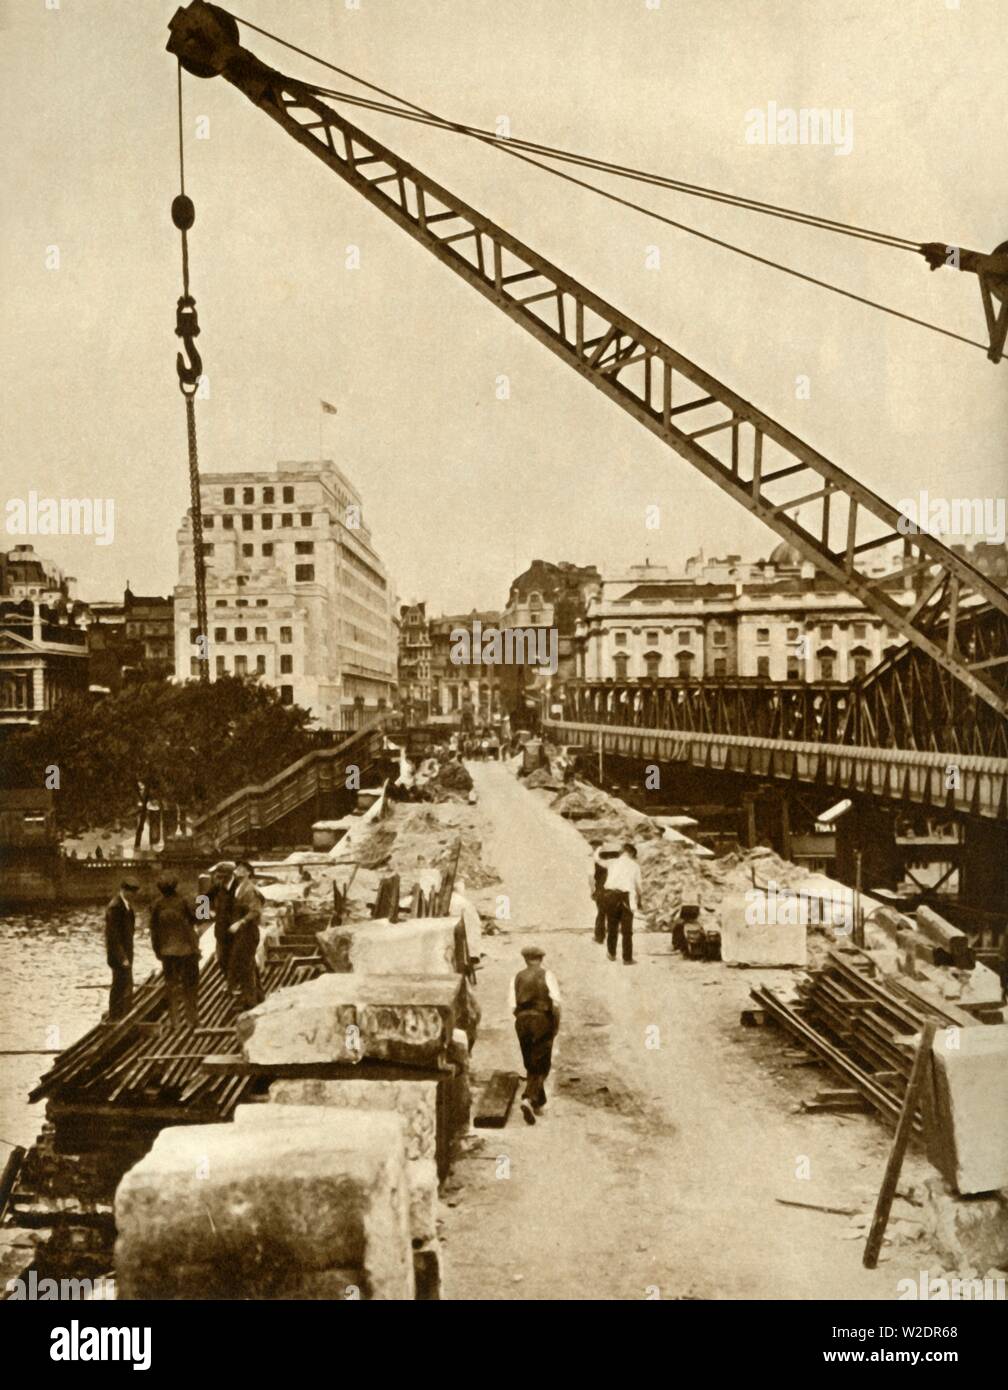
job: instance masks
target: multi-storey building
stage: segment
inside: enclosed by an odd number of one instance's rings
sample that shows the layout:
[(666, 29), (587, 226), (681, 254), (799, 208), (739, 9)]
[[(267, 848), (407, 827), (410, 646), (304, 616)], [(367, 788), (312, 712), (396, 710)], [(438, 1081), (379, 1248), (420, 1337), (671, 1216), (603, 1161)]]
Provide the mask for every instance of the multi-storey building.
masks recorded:
[(177, 676), (200, 674), (200, 637), (209, 660), (211, 679), (224, 674), (258, 676), (279, 690), (282, 701), (310, 709), (319, 727), (355, 728), (365, 716), (390, 707), (395, 698), (398, 631), (394, 591), (364, 520), (360, 494), (332, 461), (314, 463), (280, 462), (275, 472), (204, 474), (201, 483), (209, 633), (197, 633), (191, 525), (188, 515), (178, 534), (181, 576), (175, 591), (175, 643)]
[[(474, 609), (468, 614), (447, 615), (429, 620), (432, 717), (469, 727), (492, 722), (500, 717), (500, 666), (483, 664), (478, 660), (459, 662), (453, 658), (453, 650), (457, 645), (453, 635), (460, 630), (472, 634), (476, 622), (482, 626), (476, 631), (500, 627), (501, 613)], [(469, 656), (478, 657), (480, 652), (470, 647)]]
[(27, 599), (51, 605), (63, 600), (73, 601), (76, 581), (72, 576), (68, 576), (52, 562), (37, 554), (29, 543), (14, 546), (9, 552), (0, 552), (0, 596), (17, 602)]
[[(708, 561), (693, 556), (684, 574), (674, 575), (666, 567), (644, 564), (603, 580), (599, 596), (589, 602), (586, 616), (577, 625), (577, 674), (588, 679), (626, 679), (754, 677), (778, 681), (850, 681), (864, 674), (901, 640), (895, 631), (798, 555), (794, 548), (781, 544), (766, 561), (746, 562), (736, 555)], [(889, 585), (893, 599), (909, 607), (915, 592), (895, 576)], [(874, 562), (879, 578), (892, 568), (893, 556)]]
[(399, 705), (408, 721), (421, 722), (429, 718), (431, 711), (431, 642), (425, 602), (401, 605), (398, 661)]
[(0, 727), (26, 726), (38, 723), (43, 714), (51, 710), (68, 694), (86, 692), (88, 685), (88, 656), (85, 628), (76, 621), (77, 614), (65, 605), (58, 609), (41, 606), (37, 599), (28, 598), (18, 604), (7, 602), (0, 604)]
[(87, 604), (88, 644), (91, 668), (90, 682), (116, 690), (126, 679), (167, 678), (174, 673), (174, 601), (172, 597), (134, 595), (127, 583), (122, 602), (96, 601)]
[(554, 673), (533, 667), (503, 668), (501, 672), (502, 698), (506, 709), (522, 723), (521, 710), (528, 705), (538, 708), (544, 693), (552, 701), (562, 698), (563, 683), (576, 674), (576, 643), (577, 623), (585, 616), (588, 601), (601, 592), (601, 577), (596, 566), (579, 566), (567, 561), (555, 563), (534, 559), (529, 568), (513, 581), (501, 620), (502, 629), (545, 629), (556, 646), (557, 668)]

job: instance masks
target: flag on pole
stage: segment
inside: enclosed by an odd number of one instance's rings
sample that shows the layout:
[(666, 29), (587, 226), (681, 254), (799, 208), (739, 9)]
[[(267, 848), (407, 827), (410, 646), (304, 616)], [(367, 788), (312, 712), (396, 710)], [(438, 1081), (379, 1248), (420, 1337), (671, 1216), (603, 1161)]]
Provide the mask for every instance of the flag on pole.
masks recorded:
[(336, 407), (323, 399), (324, 400), (320, 400), (321, 409), (323, 414), (337, 415), (338, 411)]

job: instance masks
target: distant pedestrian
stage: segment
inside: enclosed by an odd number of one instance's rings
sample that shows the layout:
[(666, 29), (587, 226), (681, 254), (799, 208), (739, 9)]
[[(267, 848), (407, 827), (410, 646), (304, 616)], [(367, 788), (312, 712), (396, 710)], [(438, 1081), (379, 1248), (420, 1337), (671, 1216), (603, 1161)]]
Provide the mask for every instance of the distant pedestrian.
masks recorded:
[(591, 896), (596, 906), (594, 929), (594, 940), (598, 945), (606, 941), (606, 907), (605, 890), (609, 863), (620, 855), (620, 847), (603, 841), (598, 847), (593, 857), (593, 867), (591, 881)]
[(213, 885), (212, 902), (214, 917), (215, 955), (220, 972), (227, 980), (229, 959), (234, 938), (230, 931), (230, 927), (238, 913), (234, 902), (238, 887), (238, 879), (235, 873), (235, 864), (231, 861), (221, 861), (210, 870)]
[(130, 1011), (133, 989), (133, 977), (132, 973), (135, 923), (134, 900), (139, 888), (138, 882), (127, 878), (122, 881), (119, 892), (107, 905), (105, 911), (105, 937), (107, 962), (112, 972), (107, 1017), (110, 1022), (120, 1019)]
[(634, 964), (633, 951), (633, 918), (640, 910), (640, 900), (643, 889), (636, 849), (632, 842), (625, 842), (619, 856), (608, 863), (604, 892), (608, 959), (615, 962), (617, 941), (622, 936), (622, 958), (624, 966)]
[(177, 893), (177, 880), (173, 877), (165, 877), (158, 882), (159, 897), (152, 907), (150, 917), (151, 942), (155, 956), (161, 962), (168, 1001), (172, 1029), (187, 1025), (193, 1029), (198, 1023), (199, 950), (195, 909)]
[(560, 1027), (561, 1001), (559, 989), (555, 976), (543, 968), (544, 951), (536, 946), (527, 946), (521, 951), (526, 963), (525, 968), (516, 974), (511, 982), (509, 998), (526, 1074), (526, 1082), (521, 1101), (521, 1110), (526, 1123), (533, 1124), (547, 1102), (544, 1083), (551, 1070), (553, 1042)]
[(228, 927), (231, 940), (227, 969), (227, 978), (230, 991), (242, 1010), (251, 1009), (264, 998), (256, 962), (256, 955), (260, 937), (259, 928), (263, 898), (254, 881), (254, 869), (248, 861), (240, 861), (234, 866), (237, 885), (233, 901), (236, 915)]

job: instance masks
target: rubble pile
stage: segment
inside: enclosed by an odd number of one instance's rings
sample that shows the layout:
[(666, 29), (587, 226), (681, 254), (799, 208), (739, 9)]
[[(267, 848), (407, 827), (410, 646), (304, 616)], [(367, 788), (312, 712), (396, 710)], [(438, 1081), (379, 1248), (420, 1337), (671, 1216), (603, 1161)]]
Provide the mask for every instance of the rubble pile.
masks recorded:
[(530, 789), (538, 789), (560, 791), (563, 787), (562, 781), (545, 768), (539, 768), (532, 772), (525, 780), (526, 787)]
[(703, 917), (713, 926), (726, 895), (743, 894), (755, 886), (759, 888), (773, 882), (780, 888), (792, 887), (806, 876), (800, 867), (782, 859), (768, 848), (760, 846), (751, 850), (735, 851), (719, 858), (700, 858), (681, 844), (661, 840), (638, 846), (648, 923), (651, 930), (669, 930), (683, 902), (698, 904)]
[(570, 789), (560, 792), (550, 803), (552, 809), (573, 823), (591, 841), (632, 839), (636, 842), (661, 839), (662, 831), (649, 817), (613, 797), (582, 782), (576, 782)]
[(482, 841), (472, 832), (460, 829), (456, 840), (446, 845), (434, 861), (435, 868), (449, 867), (454, 860), (456, 842), (461, 841), (455, 878), (464, 882), (468, 890), (484, 888), (500, 882), (498, 875), (485, 865), (482, 856)]
[(460, 761), (455, 760), (442, 764), (427, 786), (428, 792), (433, 794), (436, 799), (445, 799), (451, 794), (459, 795), (464, 799), (473, 786), (472, 777)]

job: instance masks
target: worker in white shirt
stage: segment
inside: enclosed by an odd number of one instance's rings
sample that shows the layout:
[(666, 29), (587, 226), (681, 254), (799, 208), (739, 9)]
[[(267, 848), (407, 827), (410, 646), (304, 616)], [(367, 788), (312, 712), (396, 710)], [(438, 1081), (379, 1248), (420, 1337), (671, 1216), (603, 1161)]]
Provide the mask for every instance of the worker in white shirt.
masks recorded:
[(508, 1000), (515, 1019), (515, 1027), (526, 1072), (526, 1082), (521, 1101), (521, 1110), (526, 1123), (533, 1124), (547, 1102), (544, 1083), (551, 1069), (553, 1041), (560, 1026), (561, 1001), (558, 984), (553, 973), (543, 968), (544, 951), (538, 946), (527, 946), (521, 951), (527, 965), (512, 978)]
[(640, 869), (635, 846), (629, 841), (624, 844), (620, 856), (609, 862), (603, 891), (606, 917), (606, 942), (609, 961), (616, 961), (617, 937), (622, 936), (622, 959), (624, 965), (633, 965), (633, 917), (640, 909), (640, 901), (643, 889)]

